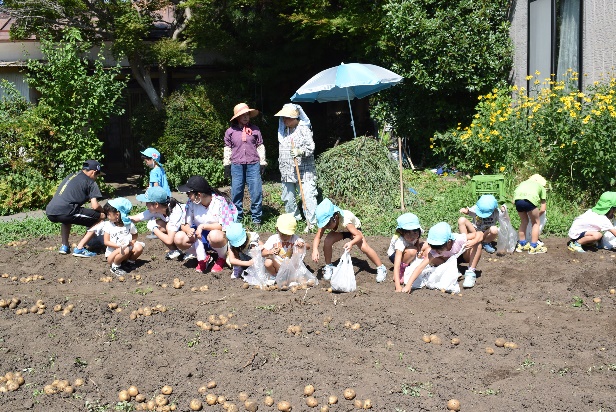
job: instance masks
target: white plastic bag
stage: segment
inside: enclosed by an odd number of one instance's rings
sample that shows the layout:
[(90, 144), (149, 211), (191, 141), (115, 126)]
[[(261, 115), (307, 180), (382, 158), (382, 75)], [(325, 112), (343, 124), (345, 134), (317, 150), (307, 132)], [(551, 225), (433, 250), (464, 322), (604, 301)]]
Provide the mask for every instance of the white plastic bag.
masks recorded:
[(318, 283), (315, 276), (308, 271), (304, 263), (303, 263), (306, 251), (305, 247), (301, 247), (294, 246), (292, 257), (283, 260), (276, 276), (276, 282), (281, 289), (285, 289), (292, 286), (301, 285), (306, 284), (310, 286), (314, 286)]
[(356, 290), (356, 282), (354, 270), (349, 252), (345, 250), (340, 259), (339, 263), (336, 268), (334, 268), (330, 282), (332, 290), (338, 292), (352, 292)]
[(607, 231), (606, 231), (603, 236), (599, 244), (599, 247), (604, 249), (608, 249), (608, 250), (616, 248), (616, 236), (614, 236), (611, 232)]
[[(539, 224), (539, 237), (541, 237), (542, 232), (545, 225), (547, 221), (547, 212), (540, 215)], [(526, 240), (530, 242), (532, 237), (531, 230), (532, 232), (532, 223), (529, 215), (529, 221), (526, 230)]]
[[(451, 293), (460, 293), (460, 287), (458, 283), (459, 274), (457, 264), (458, 257), (466, 250), (462, 249), (459, 253), (450, 257), (446, 262), (436, 267), (428, 265), (413, 283), (412, 289), (417, 289), (425, 287), (432, 289), (444, 290)], [(405, 269), (405, 282), (407, 282), (415, 268), (421, 263), (423, 259), (415, 259), (410, 266)]]
[(269, 283), (274, 283), (269, 281), (269, 275), (264, 265), (263, 261), (262, 252), (259, 247), (255, 247), (248, 251), (253, 261), (253, 265), (246, 268), (243, 273), (243, 277), (244, 281), (254, 286), (258, 286), (262, 288), (266, 287)]
[(497, 248), (499, 253), (513, 253), (515, 249), (518, 240), (517, 231), (513, 228), (507, 209), (505, 205), (503, 205), (504, 211), (499, 211), (499, 223), (497, 243)]

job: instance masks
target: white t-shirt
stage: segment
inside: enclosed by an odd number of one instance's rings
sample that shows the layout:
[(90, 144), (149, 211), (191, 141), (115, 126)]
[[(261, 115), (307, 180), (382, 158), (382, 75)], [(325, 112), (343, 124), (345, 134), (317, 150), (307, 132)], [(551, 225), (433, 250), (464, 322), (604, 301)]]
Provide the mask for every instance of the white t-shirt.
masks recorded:
[[(119, 245), (125, 242), (131, 242), (133, 234), (137, 234), (137, 229), (133, 223), (123, 226), (118, 226), (114, 223), (109, 221), (105, 221), (103, 225), (102, 231), (109, 234), (109, 238), (112, 243)], [(105, 253), (106, 257), (113, 252), (115, 248), (107, 246)]]
[(184, 205), (178, 203), (171, 212), (169, 216), (159, 213), (152, 213), (148, 210), (145, 211), (134, 216), (135, 221), (147, 221), (155, 219), (157, 220), (159, 219), (165, 221), (167, 224), (167, 231), (179, 231), (181, 225), (185, 220), (185, 209)]
[(583, 214), (575, 218), (568, 233), (569, 238), (574, 239), (578, 239), (582, 232), (591, 231), (603, 232), (615, 228), (614, 224), (608, 219), (606, 215), (600, 215), (590, 209)]
[(395, 234), (392, 238), (387, 252), (387, 256), (391, 256), (393, 254), (397, 251), (405, 252), (403, 251), (410, 248), (416, 245), (417, 241), (413, 243), (408, 242), (405, 238), (397, 234)]
[(354, 224), (355, 228), (360, 229), (361, 223), (359, 219), (350, 211), (346, 210), (341, 210), (341, 219), (339, 220), (339, 224), (337, 230), (339, 232), (344, 232), (346, 228), (349, 224)]
[(192, 226), (196, 225), (217, 223), (222, 225), (222, 219), (221, 215), (224, 198), (212, 195), (212, 199), (208, 207), (206, 207), (200, 203), (196, 204), (192, 202), (188, 202), (186, 205), (186, 215), (185, 220), (188, 225)]
[(277, 247), (280, 249), (277, 255), (274, 257), (276, 261), (280, 262), (284, 259), (292, 257), (293, 251), (294, 244), (301, 243), (305, 242), (296, 235), (292, 235), (289, 241), (283, 242), (278, 234), (274, 234), (268, 238), (264, 245), (264, 249), (269, 250), (274, 249), (272, 248)]
[(470, 221), (477, 230), (482, 232), (488, 229), (492, 226), (496, 226), (498, 222), (499, 218), (499, 210), (500, 209), (496, 208), (491, 215), (485, 218), (482, 218), (476, 215), (476, 205), (471, 206), (469, 209), (468, 216), (470, 217)]

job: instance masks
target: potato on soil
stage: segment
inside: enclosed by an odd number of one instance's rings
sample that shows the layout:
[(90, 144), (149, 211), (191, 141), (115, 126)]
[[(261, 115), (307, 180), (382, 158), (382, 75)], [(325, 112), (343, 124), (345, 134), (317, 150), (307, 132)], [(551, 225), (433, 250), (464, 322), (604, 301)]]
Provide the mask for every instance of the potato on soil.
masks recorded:
[(144, 402), (146, 400), (146, 396), (143, 394), (137, 394), (135, 397), (135, 401), (138, 402)]
[(454, 345), (459, 345), (460, 343), (460, 339), (456, 337), (454, 338), (452, 338), (451, 343)]
[(494, 349), (490, 347), (486, 347), (485, 352), (490, 355), (494, 354)]
[(132, 397), (134, 397), (138, 395), (139, 393), (139, 391), (137, 387), (133, 385), (128, 388), (127, 393)]
[(165, 395), (169, 395), (173, 392), (173, 388), (170, 386), (168, 385), (166, 385), (161, 388), (161, 393)]
[(616, 294), (616, 289), (613, 288), (609, 290), (609, 293), (613, 295)]
[(318, 406), (318, 402), (314, 397), (310, 396), (309, 395), (306, 399), (306, 404), (307, 406), (312, 408)]
[(517, 349), (518, 347), (518, 345), (514, 342), (506, 342), (504, 345), (505, 348), (513, 349)]
[(350, 388), (348, 388), (344, 390), (343, 394), (344, 398), (348, 400), (352, 400), (355, 398), (356, 394), (354, 390)]
[(217, 385), (216, 381), (212, 381), (214, 380), (210, 381), (206, 384), (207, 389), (212, 389), (216, 387)]
[(255, 412), (258, 410), (258, 406), (257, 403), (251, 400), (247, 400), (244, 402), (244, 406), (247, 411), (251, 412)]
[(240, 392), (238, 395), (238, 400), (242, 401), (240, 402), (245, 402), (249, 397), (249, 395), (245, 392)]
[(264, 399), (264, 404), (269, 407), (270, 405), (271, 407), (274, 403), (274, 399), (270, 396), (266, 396)]
[(232, 403), (231, 403), (227, 409), (227, 412), (239, 412), (239, 407), (236, 405)]
[(329, 412), (330, 410), (328, 405), (324, 405), (320, 408), (320, 412)]
[(430, 335), (430, 342), (436, 345), (441, 345), (442, 343), (441, 338), (436, 335), (432, 334), (434, 335)]
[(118, 397), (121, 402), (128, 401), (132, 398), (131, 397), (128, 392), (129, 391), (123, 390), (119, 392)]
[(289, 402), (285, 401), (282, 401), (278, 403), (277, 406), (278, 411), (283, 412), (290, 412), (292, 408), (291, 404)]
[(313, 394), (315, 390), (314, 386), (310, 384), (311, 385), (306, 385), (304, 389), (304, 394), (305, 396), (309, 396)]
[(73, 386), (78, 387), (83, 386), (85, 382), (84, 381), (82, 378), (76, 378), (74, 381)]
[(422, 337), (422, 341), (426, 343), (430, 343), (431, 340), (429, 335), (423, 335)]
[(506, 342), (507, 341), (503, 338), (497, 338), (494, 343), (497, 347), (504, 347)]
[(213, 394), (207, 394), (205, 400), (207, 404), (211, 406), (216, 404), (218, 399), (217, 395)]
[(221, 395), (217, 397), (217, 403), (222, 405), (223, 404), (226, 402), (226, 398), (223, 396)]
[(192, 399), (190, 402), (189, 406), (190, 410), (195, 411), (199, 411), (203, 408), (202, 403), (199, 399)]
[(168, 404), (168, 400), (166, 396), (162, 394), (160, 394), (155, 397), (155, 402), (157, 406), (164, 406)]
[(460, 402), (456, 399), (450, 399), (447, 403), (447, 409), (453, 411), (460, 411)]
[(601, 303), (602, 300), (600, 299), (602, 298), (596, 297), (593, 299), (594, 304), (595, 303)]
[(371, 409), (372, 407), (372, 401), (369, 399), (365, 399), (363, 403), (363, 409)]
[(332, 395), (328, 397), (328, 403), (331, 405), (337, 404), (338, 400), (337, 396)]
[(354, 402), (354, 407), (357, 409), (362, 409), (363, 407), (363, 401), (359, 400), (360, 399), (355, 399)]

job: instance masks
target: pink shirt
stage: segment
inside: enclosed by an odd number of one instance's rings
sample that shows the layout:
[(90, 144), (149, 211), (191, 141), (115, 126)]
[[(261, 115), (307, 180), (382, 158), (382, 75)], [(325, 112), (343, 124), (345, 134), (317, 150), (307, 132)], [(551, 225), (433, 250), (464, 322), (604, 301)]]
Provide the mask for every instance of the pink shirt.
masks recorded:
[(466, 234), (460, 234), (454, 233), (453, 235), (455, 238), (452, 246), (450, 250), (436, 251), (433, 248), (430, 252), (431, 257), (439, 257), (448, 258), (456, 254), (462, 250), (467, 241), (467, 237)]

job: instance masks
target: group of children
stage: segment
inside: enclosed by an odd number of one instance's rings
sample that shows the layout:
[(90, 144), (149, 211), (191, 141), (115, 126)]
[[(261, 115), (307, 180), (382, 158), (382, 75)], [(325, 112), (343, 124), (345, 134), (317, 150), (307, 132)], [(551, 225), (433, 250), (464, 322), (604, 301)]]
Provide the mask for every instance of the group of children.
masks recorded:
[[(104, 205), (103, 211), (108, 218), (88, 230), (103, 235), (106, 257), (113, 274), (122, 275), (134, 268), (136, 259), (142, 254), (144, 243), (138, 241), (135, 223), (146, 220), (148, 230), (168, 248), (166, 259), (185, 259), (193, 257), (197, 259), (196, 272), (221, 272), (226, 265), (233, 268), (232, 278), (241, 278), (246, 268), (253, 265), (253, 248), (260, 251), (266, 271), (274, 279), (283, 261), (291, 257), (296, 248), (312, 249), (312, 260), (318, 263), (320, 259), (319, 247), (322, 240), (325, 265), (322, 270), (323, 279), (330, 280), (334, 271), (333, 258), (333, 244), (344, 240), (343, 250), (349, 251), (356, 245), (376, 267), (376, 282), (380, 283), (386, 280), (387, 270), (376, 252), (368, 243), (361, 231), (361, 222), (350, 210), (343, 210), (326, 198), (314, 209), (318, 228), (311, 247), (296, 234), (297, 220), (291, 212), (279, 216), (276, 223), (276, 232), (263, 243), (257, 232), (249, 232), (237, 221), (238, 211), (229, 196), (213, 188), (202, 176), (192, 176), (178, 190), (187, 194), (187, 204), (182, 204), (172, 197), (164, 170), (161, 165), (160, 153), (152, 147), (141, 152), (147, 166), (151, 168), (149, 187), (145, 193), (136, 198), (147, 205), (144, 212), (129, 217), (132, 205), (126, 198), (112, 199)], [(396, 230), (386, 254), (393, 265), (393, 279), (396, 292), (410, 292), (414, 282), (428, 265), (436, 267), (455, 256), (468, 265), (463, 277), (463, 287), (472, 288), (475, 284), (477, 267), (483, 251), (495, 253), (494, 243), (499, 235), (499, 224), (507, 213), (505, 206), (500, 206), (494, 195), (482, 195), (473, 206), (459, 209), (464, 216), (458, 219), (458, 233), (454, 233), (447, 222), (439, 222), (429, 229), (426, 240), (422, 240), (422, 228), (418, 217), (412, 213), (405, 213), (398, 217)], [(521, 222), (515, 251), (536, 254), (546, 253), (548, 248), (539, 240), (542, 216), (546, 211), (546, 181), (541, 175), (534, 175), (518, 185), (514, 192), (513, 201)], [(616, 209), (616, 192), (606, 192), (600, 198), (596, 206), (575, 219), (569, 232), (568, 248), (572, 251), (585, 252), (584, 247), (601, 241), (606, 232), (603, 247), (610, 248), (616, 246), (616, 228), (612, 222)], [(530, 236), (527, 240), (527, 226)]]

